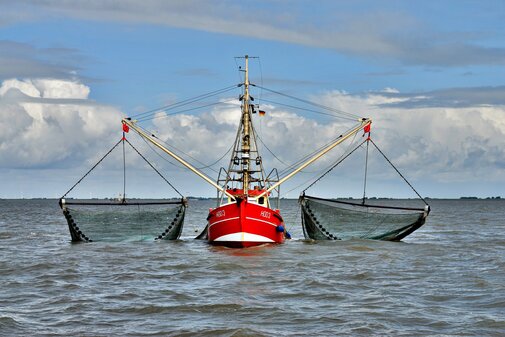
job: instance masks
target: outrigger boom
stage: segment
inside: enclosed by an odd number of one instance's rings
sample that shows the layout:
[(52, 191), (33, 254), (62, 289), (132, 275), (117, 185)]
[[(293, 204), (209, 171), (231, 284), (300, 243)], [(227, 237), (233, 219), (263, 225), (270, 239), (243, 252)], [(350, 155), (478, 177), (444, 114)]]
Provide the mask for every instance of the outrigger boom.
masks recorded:
[[(305, 168), (316, 161), (328, 152), (341, 143), (364, 128), (372, 123), (372, 120), (368, 118), (359, 118), (360, 124), (341, 136), (335, 141), (313, 156), (290, 173), (271, 186), (266, 190), (253, 198), (257, 199), (263, 197), (288, 180)], [(156, 146), (179, 162), (200, 177), (233, 200), (236, 200), (235, 196), (228, 192), (224, 187), (219, 185), (206, 175), (158, 142), (155, 138), (147, 133), (136, 125), (137, 122), (125, 117), (121, 122), (127, 125), (145, 139), (149, 141)]]
[(346, 133), (342, 135), (335, 141), (313, 156), (308, 160), (297, 168), (274, 184), (270, 187), (263, 193), (258, 196), (258, 198), (261, 197), (270, 192), (292, 177), (311, 164), (316, 161), (321, 157), (338, 145), (362, 129), (371, 124), (371, 119), (367, 118), (362, 118), (358, 121), (362, 122), (360, 124)]
[(210, 178), (190, 164), (165, 147), (154, 138), (154, 136), (148, 134), (143, 130), (136, 125), (136, 121), (132, 121), (132, 120), (128, 118), (122, 119), (122, 123), (127, 125), (132, 129), (137, 132), (140, 136), (149, 141), (154, 145), (172, 157), (190, 170), (210, 184), (217, 189), (226, 194), (226, 195), (234, 200), (235, 198), (232, 194), (228, 193), (224, 188), (220, 186), (216, 183)]

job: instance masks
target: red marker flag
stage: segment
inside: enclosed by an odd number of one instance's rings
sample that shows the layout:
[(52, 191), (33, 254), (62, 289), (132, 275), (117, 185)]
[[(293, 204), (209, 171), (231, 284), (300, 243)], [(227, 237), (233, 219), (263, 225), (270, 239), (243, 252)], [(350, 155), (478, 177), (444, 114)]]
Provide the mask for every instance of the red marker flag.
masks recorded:
[(364, 132), (362, 136), (363, 137), (368, 133), (367, 141), (370, 140), (371, 124), (372, 123), (370, 123), (366, 125), (363, 129)]
[(364, 133), (370, 133), (371, 129), (371, 124), (372, 123), (368, 124), (364, 127), (363, 131), (364, 129)]
[(125, 123), (123, 123), (122, 128), (124, 132), (128, 133), (129, 131), (129, 126)]

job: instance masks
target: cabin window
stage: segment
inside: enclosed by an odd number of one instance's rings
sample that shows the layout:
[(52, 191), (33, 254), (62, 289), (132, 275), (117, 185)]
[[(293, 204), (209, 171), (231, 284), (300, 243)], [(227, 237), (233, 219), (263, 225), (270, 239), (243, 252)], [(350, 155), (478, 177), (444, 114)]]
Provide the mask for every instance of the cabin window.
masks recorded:
[(260, 197), (259, 199), (258, 197), (258, 203), (262, 205), (264, 204), (264, 197)]

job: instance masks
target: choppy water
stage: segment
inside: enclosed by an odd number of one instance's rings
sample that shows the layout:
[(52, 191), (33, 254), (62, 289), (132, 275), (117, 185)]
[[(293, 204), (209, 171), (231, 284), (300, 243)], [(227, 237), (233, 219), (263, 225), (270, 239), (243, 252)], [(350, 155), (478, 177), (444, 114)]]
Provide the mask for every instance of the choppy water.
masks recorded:
[(285, 201), (282, 208), (284, 216), (292, 225), (294, 239), (283, 245), (238, 250), (214, 247), (191, 239), (196, 228), (201, 229), (209, 207), (214, 205), (209, 201), (193, 201), (188, 211), (183, 241), (174, 242), (135, 242), (72, 244), (63, 216), (54, 200), (28, 201), (0, 199), (0, 335), (9, 336), (47, 335), (52, 336), (163, 336), (167, 335), (208, 336), (340, 336), (504, 336), (505, 330), (505, 200), (431, 201), (433, 211), (424, 227), (400, 243), (359, 240), (311, 243), (302, 241), (296, 201)]

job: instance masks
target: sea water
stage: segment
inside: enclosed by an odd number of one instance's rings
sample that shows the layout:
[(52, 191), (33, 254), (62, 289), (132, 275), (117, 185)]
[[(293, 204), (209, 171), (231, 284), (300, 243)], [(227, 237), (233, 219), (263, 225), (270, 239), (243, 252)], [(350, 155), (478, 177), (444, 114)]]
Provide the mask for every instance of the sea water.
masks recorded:
[(230, 249), (211, 246), (193, 238), (204, 226), (208, 208), (215, 206), (212, 200), (191, 200), (182, 239), (174, 242), (159, 241), (71, 243), (66, 222), (55, 200), (0, 200), (0, 336), (318, 336), (505, 336), (505, 200), (430, 200), (432, 211), (425, 226), (401, 242), (361, 240), (317, 242), (304, 241), (300, 225), (300, 212), (296, 200), (282, 200), (281, 211), (294, 238), (282, 245), (270, 245), (246, 249)]

